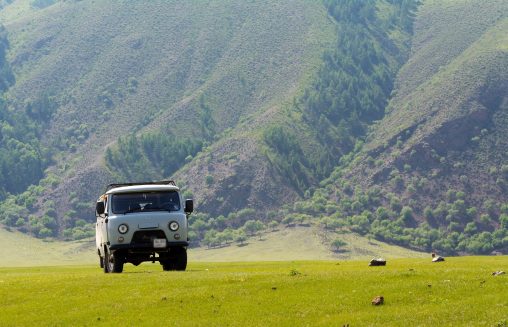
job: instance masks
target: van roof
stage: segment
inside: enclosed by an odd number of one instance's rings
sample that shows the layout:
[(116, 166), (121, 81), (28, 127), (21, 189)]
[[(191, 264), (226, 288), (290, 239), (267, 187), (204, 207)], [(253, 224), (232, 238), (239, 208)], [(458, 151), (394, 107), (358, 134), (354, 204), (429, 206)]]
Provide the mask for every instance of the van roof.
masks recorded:
[(157, 191), (179, 191), (178, 187), (174, 185), (169, 185), (149, 184), (140, 184), (142, 185), (137, 185), (121, 186), (112, 188), (108, 190), (105, 194), (128, 193), (144, 192)]
[(105, 193), (114, 188), (128, 186), (147, 185), (172, 185), (176, 187), (176, 183), (172, 180), (161, 180), (163, 181), (147, 182), (139, 182), (121, 183), (117, 183), (109, 184), (106, 189)]

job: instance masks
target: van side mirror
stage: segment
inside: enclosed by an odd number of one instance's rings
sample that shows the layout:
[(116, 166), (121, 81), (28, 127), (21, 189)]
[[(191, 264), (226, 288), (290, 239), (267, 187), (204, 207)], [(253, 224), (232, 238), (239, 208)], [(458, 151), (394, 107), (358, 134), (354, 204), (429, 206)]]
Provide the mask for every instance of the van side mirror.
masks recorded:
[(184, 210), (186, 214), (191, 214), (193, 211), (193, 200), (191, 199), (186, 199), (185, 202), (185, 206)]
[(97, 202), (96, 205), (96, 215), (99, 216), (103, 215), (105, 213), (105, 209), (104, 202), (100, 201), (102, 202)]

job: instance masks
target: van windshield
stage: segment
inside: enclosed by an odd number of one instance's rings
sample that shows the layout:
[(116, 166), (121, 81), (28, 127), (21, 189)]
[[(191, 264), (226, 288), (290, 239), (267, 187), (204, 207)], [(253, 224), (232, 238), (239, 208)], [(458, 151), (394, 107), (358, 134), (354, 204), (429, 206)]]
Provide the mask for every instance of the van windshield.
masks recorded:
[(151, 192), (128, 193), (122, 193), (114, 194), (111, 201), (113, 214), (123, 214), (135, 212), (160, 211), (176, 211), (180, 210), (180, 201), (178, 192), (174, 191), (167, 191), (163, 192), (159, 191), (149, 191)]

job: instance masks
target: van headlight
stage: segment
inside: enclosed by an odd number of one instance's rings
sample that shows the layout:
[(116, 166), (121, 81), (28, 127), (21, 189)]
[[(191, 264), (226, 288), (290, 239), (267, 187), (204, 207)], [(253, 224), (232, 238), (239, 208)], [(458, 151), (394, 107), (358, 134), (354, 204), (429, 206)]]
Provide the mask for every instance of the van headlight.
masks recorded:
[(169, 229), (172, 231), (177, 231), (179, 228), (179, 224), (175, 221), (173, 221), (169, 223)]
[(129, 228), (127, 224), (122, 224), (118, 226), (118, 231), (122, 234), (124, 234), (128, 232)]

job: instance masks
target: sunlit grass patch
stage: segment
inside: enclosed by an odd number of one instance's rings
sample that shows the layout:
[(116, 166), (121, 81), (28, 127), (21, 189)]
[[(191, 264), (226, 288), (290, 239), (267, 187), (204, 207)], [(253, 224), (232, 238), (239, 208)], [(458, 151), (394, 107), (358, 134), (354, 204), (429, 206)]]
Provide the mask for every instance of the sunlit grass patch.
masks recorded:
[[(404, 259), (388, 260), (387, 267), (368, 267), (368, 262), (358, 261), (224, 263), (191, 263), (187, 272), (165, 272), (157, 265), (144, 264), (138, 267), (127, 265), (123, 274), (103, 274), (98, 267), (0, 268), (0, 325), (172, 325), (187, 326), (206, 325), (219, 326), (272, 325), (292, 326), (296, 325), (405, 326), (425, 325), (432, 326), (495, 326), (508, 320), (508, 280), (506, 275), (493, 277), (491, 273), (498, 270), (508, 270), (508, 259), (504, 257), (447, 258), (444, 263), (432, 263), (427, 259)], [(370, 300), (378, 295), (385, 296), (385, 305), (373, 306)]]

